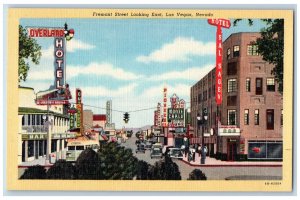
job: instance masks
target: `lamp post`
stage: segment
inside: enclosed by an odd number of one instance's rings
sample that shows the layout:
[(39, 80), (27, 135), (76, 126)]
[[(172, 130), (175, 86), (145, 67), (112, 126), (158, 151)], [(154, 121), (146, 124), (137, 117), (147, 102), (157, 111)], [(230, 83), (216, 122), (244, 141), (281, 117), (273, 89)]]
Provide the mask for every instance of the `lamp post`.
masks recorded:
[(207, 110), (205, 109), (203, 109), (202, 118), (198, 112), (197, 118), (198, 124), (198, 129), (199, 131), (199, 126), (202, 126), (202, 142), (201, 147), (202, 145), (201, 150), (201, 164), (205, 164), (206, 154), (204, 146), (204, 127), (206, 123), (208, 118), (207, 114)]

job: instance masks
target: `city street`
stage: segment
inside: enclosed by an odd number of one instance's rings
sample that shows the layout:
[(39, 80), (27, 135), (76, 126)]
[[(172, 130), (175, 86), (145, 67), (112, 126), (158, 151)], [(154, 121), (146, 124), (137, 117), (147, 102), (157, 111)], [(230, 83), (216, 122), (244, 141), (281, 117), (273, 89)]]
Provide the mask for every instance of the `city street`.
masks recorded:
[[(236, 166), (238, 167), (230, 166), (226, 166), (222, 167), (218, 166), (203, 166), (205, 167), (192, 166), (180, 160), (174, 159), (173, 161), (178, 165), (181, 173), (182, 180), (186, 180), (188, 177), (190, 172), (195, 169), (199, 169), (203, 171), (206, 175), (208, 180), (267, 180), (280, 180), (282, 177), (282, 167), (258, 166)], [(135, 154), (136, 147), (135, 143), (136, 139), (137, 139), (133, 133), (132, 137), (127, 140), (126, 142), (121, 145), (132, 149), (133, 153), (138, 159), (143, 160), (147, 162), (152, 165), (157, 161), (159, 161), (159, 158), (150, 159), (150, 150), (146, 150), (145, 154), (141, 153)], [(224, 164), (228, 162), (223, 161)]]

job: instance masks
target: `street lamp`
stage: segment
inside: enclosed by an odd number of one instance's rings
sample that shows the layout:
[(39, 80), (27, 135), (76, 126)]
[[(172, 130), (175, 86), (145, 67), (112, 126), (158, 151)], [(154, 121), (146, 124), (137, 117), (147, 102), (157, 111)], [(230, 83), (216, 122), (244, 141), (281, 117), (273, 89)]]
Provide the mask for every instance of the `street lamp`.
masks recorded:
[(208, 118), (207, 111), (206, 109), (203, 109), (202, 115), (202, 119), (201, 117), (199, 113), (198, 113), (197, 117), (198, 125), (198, 130), (200, 125), (201, 127), (202, 125), (202, 142), (201, 147), (202, 145), (201, 152), (201, 164), (205, 164), (206, 154), (204, 146), (204, 127), (206, 123)]

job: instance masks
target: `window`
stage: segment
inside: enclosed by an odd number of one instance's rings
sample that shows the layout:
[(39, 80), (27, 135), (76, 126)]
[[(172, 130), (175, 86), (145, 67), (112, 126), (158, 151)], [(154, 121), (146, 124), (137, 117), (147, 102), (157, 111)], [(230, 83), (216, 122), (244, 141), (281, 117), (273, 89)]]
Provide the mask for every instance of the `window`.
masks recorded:
[(26, 125), (25, 124), (25, 115), (23, 115), (22, 118), (22, 126)]
[(229, 47), (227, 50), (227, 61), (230, 57), (231, 51)]
[(202, 94), (198, 94), (198, 105), (202, 100)]
[(207, 99), (207, 93), (206, 89), (203, 93), (203, 101), (206, 101)]
[(282, 108), (281, 112), (280, 125), (283, 126), (283, 110)]
[(58, 151), (57, 150), (57, 140), (52, 140), (51, 143), (51, 153)]
[(236, 79), (228, 79), (228, 92), (233, 92), (237, 91), (237, 83)]
[(227, 96), (227, 106), (236, 106), (237, 98), (237, 96)]
[(212, 96), (215, 96), (215, 91), (216, 93), (215, 89), (216, 91), (215, 86), (216, 85), (213, 85), (212, 94)]
[(30, 157), (34, 156), (34, 140), (28, 140), (28, 157)]
[(255, 109), (254, 118), (255, 125), (259, 125), (259, 109)]
[(256, 95), (262, 95), (262, 90), (263, 92), (262, 85), (262, 80), (263, 82), (262, 78), (256, 78)]
[(208, 98), (211, 98), (211, 88), (209, 88), (208, 93)]
[(258, 45), (248, 45), (247, 48), (247, 55), (255, 56), (258, 55)]
[(267, 109), (266, 113), (267, 119), (267, 130), (273, 130), (274, 128), (274, 109)]
[(249, 109), (245, 109), (244, 112), (244, 125), (249, 125)]
[(250, 92), (251, 88), (250, 90), (251, 86), (251, 82), (250, 78), (247, 78), (246, 81), (246, 92)]
[(227, 70), (227, 75), (236, 75), (237, 73), (237, 63), (235, 62), (231, 62), (233, 63), (228, 63)]
[(267, 82), (266, 80), (267, 84), (267, 91), (275, 91), (275, 79), (273, 78), (267, 78)]
[(84, 146), (76, 146), (76, 150), (84, 150)]
[(28, 125), (32, 125), (31, 122), (31, 115), (28, 115)]
[(228, 125), (236, 125), (236, 110), (228, 110)]
[(233, 57), (238, 57), (239, 56), (240, 48), (237, 44), (236, 46), (233, 46)]

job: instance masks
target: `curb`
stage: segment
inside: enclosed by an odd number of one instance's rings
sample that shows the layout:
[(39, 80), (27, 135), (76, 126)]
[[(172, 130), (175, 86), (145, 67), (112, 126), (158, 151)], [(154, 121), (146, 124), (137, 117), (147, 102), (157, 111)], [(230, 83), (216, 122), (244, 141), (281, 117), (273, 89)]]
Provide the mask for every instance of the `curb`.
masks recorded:
[[(28, 168), (32, 166), (36, 166), (37, 165), (24, 166), (20, 165), (22, 166), (18, 166), (18, 168)], [(40, 166), (48, 168), (49, 166), (49, 168), (53, 166), (54, 165), (38, 165)]]
[(181, 160), (181, 161), (190, 166), (195, 167), (282, 167), (282, 164), (192, 164), (187, 161), (183, 160)]

